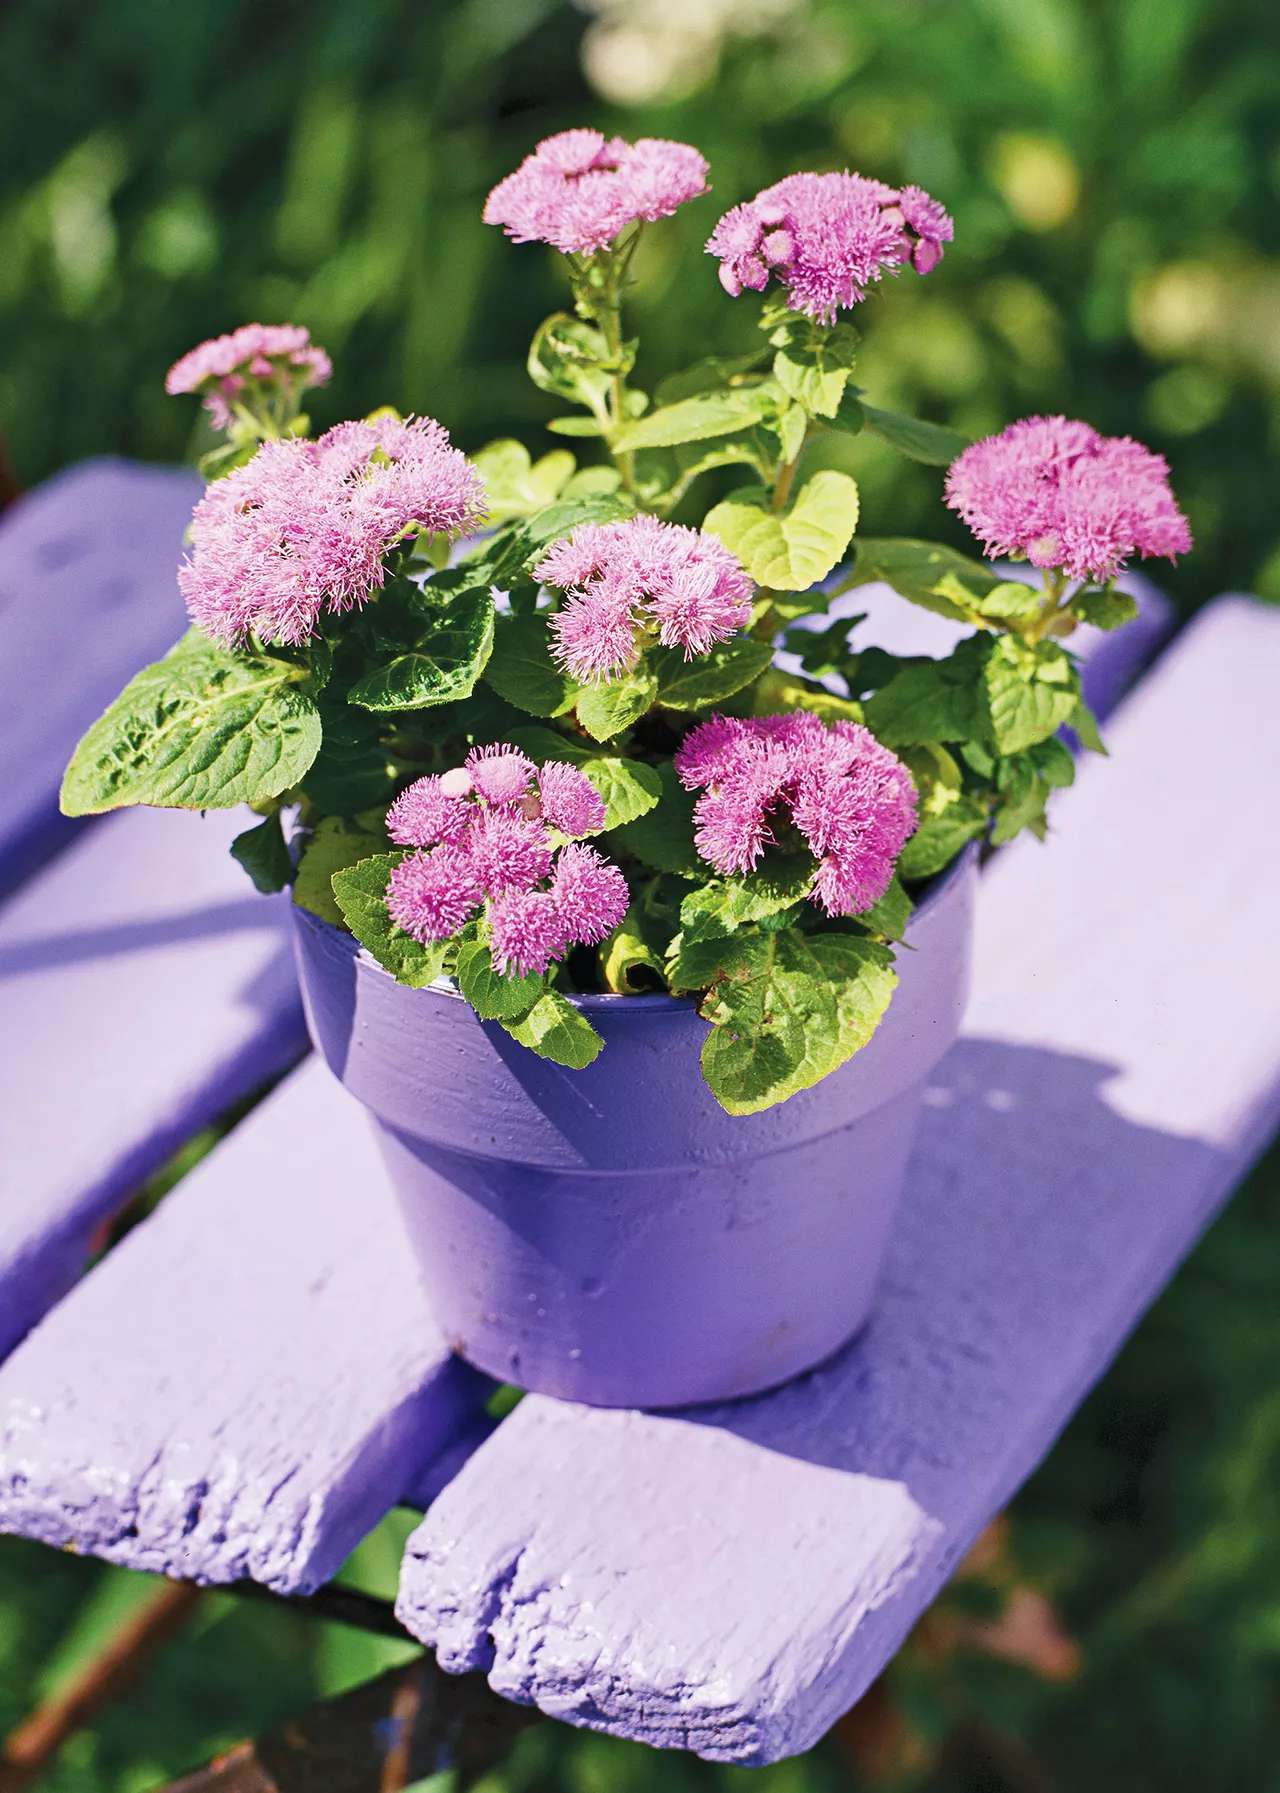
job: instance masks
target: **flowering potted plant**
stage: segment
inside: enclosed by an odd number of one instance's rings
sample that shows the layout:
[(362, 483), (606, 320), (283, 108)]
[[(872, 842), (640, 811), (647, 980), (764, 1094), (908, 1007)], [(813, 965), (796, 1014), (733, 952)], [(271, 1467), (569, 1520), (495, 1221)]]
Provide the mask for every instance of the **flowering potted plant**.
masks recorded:
[[(759, 350), (705, 360), (641, 393), (622, 310), (641, 231), (706, 191), (707, 163), (691, 146), (575, 130), (549, 139), (488, 197), (485, 220), (563, 254), (575, 308), (543, 322), (529, 352), (531, 378), (571, 407), (548, 428), (590, 446), (588, 463), (498, 440), (467, 460), (435, 422), (383, 410), (310, 439), (300, 403), (330, 366), (302, 329), (252, 325), (191, 351), (169, 374), (169, 390), (201, 392), (226, 445), (211, 455), (180, 579), (193, 627), (162, 661), (140, 673), (82, 742), (65, 777), (63, 808), (76, 815), (132, 804), (253, 808), (260, 818), (232, 847), (261, 891), (292, 885), (298, 954), (312, 1034), (334, 1071), (372, 1110), (440, 1318), (473, 1362), (529, 1386), (604, 1403), (674, 1404), (763, 1388), (827, 1356), (865, 1320), (925, 1077), (955, 1036), (963, 998), (974, 845), (1044, 830), (1046, 799), (1074, 775), (1062, 729), (1101, 749), (1066, 639), (1080, 620), (1115, 628), (1134, 613), (1114, 578), (1128, 555), (1181, 553), (1190, 541), (1159, 456), (1061, 418), (1031, 418), (982, 443), (871, 406), (853, 382), (858, 334), (845, 317), (884, 275), (936, 267), (953, 224), (929, 195), (847, 173), (793, 174), (722, 216), (708, 243), (727, 295), (761, 292)], [(818, 438), (868, 429), (914, 459), (949, 466), (945, 496), (992, 555), (1028, 562), (1026, 581), (926, 541), (857, 538), (858, 488), (845, 472), (805, 464)], [(947, 659), (901, 659), (849, 639), (861, 618), (816, 623), (836, 595), (875, 581), (972, 629)], [(800, 670), (774, 664), (783, 641)]]

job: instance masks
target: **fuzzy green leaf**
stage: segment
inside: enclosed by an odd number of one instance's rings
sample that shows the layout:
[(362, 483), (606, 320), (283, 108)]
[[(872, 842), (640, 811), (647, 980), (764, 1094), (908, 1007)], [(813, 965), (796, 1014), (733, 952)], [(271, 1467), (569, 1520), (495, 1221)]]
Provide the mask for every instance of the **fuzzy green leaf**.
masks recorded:
[(760, 366), (767, 356), (769, 350), (761, 348), (739, 356), (707, 356), (687, 368), (665, 378), (655, 387), (655, 399), (660, 406), (668, 407), (685, 398), (725, 387), (731, 380)]
[(449, 591), (430, 584), (423, 589), (419, 607), (420, 627), (412, 646), (355, 682), (348, 693), (348, 702), (378, 712), (413, 710), (469, 697), (490, 658), (494, 636), (494, 605), (488, 586)]
[(657, 698), (658, 682), (656, 674), (642, 663), (633, 672), (618, 677), (606, 684), (580, 691), (576, 706), (577, 720), (598, 742), (609, 740), (629, 727), (647, 712)]
[(603, 1041), (584, 1015), (556, 991), (547, 989), (527, 1013), (515, 1020), (503, 1020), (501, 1024), (514, 1040), (543, 1057), (571, 1069), (580, 1069), (590, 1064), (603, 1047)]
[(305, 661), (266, 651), (224, 649), (193, 629), (160, 661), (138, 673), (80, 742), (63, 779), (59, 805), (67, 815), (95, 814), (137, 804), (195, 809), (222, 808), (271, 800), (299, 782), (322, 744), (316, 695), (320, 681)]
[(485, 681), (511, 703), (535, 716), (554, 717), (573, 707), (577, 690), (576, 683), (560, 670), (550, 656), (550, 634), (546, 612), (495, 617), (493, 650), (484, 672)]
[[(1030, 648), (1011, 635), (997, 638), (985, 666), (985, 687), (994, 741), (1001, 755), (1013, 755), (1051, 736), (1063, 724), (1071, 720), (1079, 700), (1078, 676), (1065, 650), (1057, 642), (1043, 641)], [(934, 738), (946, 739), (939, 731)]]
[(809, 414), (829, 418), (835, 417), (856, 359), (857, 334), (848, 325), (838, 325), (828, 330), (791, 328), (787, 333), (791, 340), (779, 348), (773, 363), (773, 377), (787, 394)]
[(716, 879), (691, 892), (682, 901), (680, 913), (683, 947), (732, 933), (743, 926), (786, 911), (805, 898), (812, 883), (814, 868), (812, 858), (806, 854), (769, 861), (738, 879)]
[(615, 839), (622, 849), (653, 869), (685, 876), (708, 872), (710, 868), (698, 855), (694, 842), (693, 811), (695, 796), (683, 787), (671, 761), (666, 760), (657, 768), (644, 768), (653, 773), (658, 789), (658, 800), (639, 818), (616, 827)]
[(293, 862), (283, 835), (279, 812), (275, 812), (259, 824), (239, 834), (231, 843), (230, 853), (246, 871), (259, 892), (267, 895), (282, 890), (294, 877)]
[(663, 949), (667, 940), (656, 938), (652, 922), (639, 903), (633, 902), (619, 925), (600, 947), (600, 962), (607, 988), (617, 994), (633, 994), (665, 985)]
[(891, 950), (876, 942), (845, 934), (805, 935), (790, 928), (779, 932), (745, 932), (733, 936), (700, 1012), (713, 1026), (702, 1052), (703, 1075), (717, 1100), (732, 1115), (758, 1112), (821, 1080), (868, 1042), (887, 1006), (897, 981)]
[(482, 1020), (514, 1020), (526, 1014), (546, 989), (545, 977), (539, 973), (526, 976), (503, 976), (494, 969), (489, 945), (469, 939), (458, 948), (456, 975), (460, 991)]
[(563, 761), (578, 766), (595, 786), (605, 804), (606, 812), (603, 829), (607, 831), (630, 823), (647, 814), (658, 803), (663, 787), (658, 770), (642, 762), (603, 753), (589, 748), (580, 740), (574, 740), (544, 728), (522, 727), (510, 731), (510, 739), (539, 764), (549, 760)]
[(947, 466), (970, 445), (970, 439), (955, 431), (940, 425), (872, 407), (861, 401), (864, 427), (908, 458), (928, 465)]
[(523, 444), (513, 439), (499, 439), (486, 445), (471, 458), (485, 483), (490, 523), (495, 524), (537, 513), (555, 500), (575, 472), (575, 457), (566, 450), (553, 451), (534, 462)]
[(873, 933), (895, 942), (901, 942), (915, 906), (895, 873), (884, 896), (874, 905), (856, 916), (856, 921)]
[(867, 724), (885, 745), (895, 747), (927, 742), (955, 742), (986, 738), (990, 726), (983, 675), (994, 644), (989, 636), (976, 636), (962, 641), (947, 659), (919, 661), (905, 665), (885, 686), (869, 695), (862, 704)]
[(981, 837), (989, 826), (986, 808), (974, 799), (962, 797), (947, 807), (940, 815), (926, 818), (906, 844), (897, 864), (897, 876), (915, 882), (944, 870), (969, 841)]
[(856, 547), (856, 561), (842, 588), (849, 590), (861, 584), (882, 581), (913, 603), (954, 620), (974, 621), (981, 603), (1001, 581), (987, 566), (943, 545), (907, 538), (859, 538)]
[(411, 988), (425, 988), (441, 974), (448, 952), (447, 944), (421, 946), (392, 922), (386, 907), (386, 888), (392, 870), (407, 854), (398, 851), (371, 856), (332, 875), (332, 889), (343, 918), (357, 940), (399, 982)]
[(776, 398), (763, 387), (753, 386), (703, 393), (660, 408), (623, 427), (614, 437), (615, 452), (674, 446), (721, 436), (747, 428), (771, 416), (777, 409)]
[(330, 816), (321, 819), (312, 833), (304, 841), (294, 886), (293, 902), (337, 926), (344, 926), (344, 915), (335, 898), (332, 881), (334, 875), (371, 857), (385, 852), (389, 844), (385, 829), (370, 829), (346, 817)]
[(777, 515), (765, 508), (760, 490), (751, 487), (734, 494), (708, 512), (702, 528), (720, 539), (740, 559), (750, 575), (761, 585), (784, 591), (802, 590), (822, 579), (839, 563), (856, 528), (859, 511), (858, 488), (849, 476), (834, 470), (821, 470), (810, 479), (789, 509)]
[(1127, 593), (1113, 589), (1093, 590), (1084, 589), (1076, 593), (1071, 604), (1072, 611), (1082, 621), (1106, 631), (1113, 630), (1136, 618), (1138, 611), (1137, 601)]
[(749, 684), (772, 663), (773, 645), (740, 635), (713, 647), (708, 654), (687, 661), (680, 649), (656, 649), (648, 656), (658, 678), (657, 701), (668, 708), (692, 711), (720, 702)]
[(530, 376), (540, 389), (583, 405), (600, 418), (606, 411), (612, 378), (608, 346), (602, 332), (589, 323), (565, 313), (556, 313), (547, 318), (539, 327), (530, 346), (527, 365)]

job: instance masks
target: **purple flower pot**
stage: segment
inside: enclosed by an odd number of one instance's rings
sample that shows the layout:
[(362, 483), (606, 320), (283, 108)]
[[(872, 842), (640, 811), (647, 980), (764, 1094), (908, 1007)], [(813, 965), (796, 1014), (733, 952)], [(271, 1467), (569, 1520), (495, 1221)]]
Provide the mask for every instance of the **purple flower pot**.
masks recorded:
[(462, 1356), (492, 1375), (547, 1394), (607, 1406), (674, 1406), (741, 1396), (781, 1382), (829, 1357), (867, 1321), (927, 1076), (955, 1039), (966, 995), (975, 863), (970, 852), (939, 881), (912, 918), (892, 1005), (870, 1045), (821, 1083), (760, 1114), (734, 1118), (721, 1111), (700, 1077), (699, 1054), (707, 1029), (692, 1002), (661, 996), (576, 998), (606, 1042), (592, 1066), (573, 1072), (536, 1057), (443, 985), (418, 992), (398, 985), (349, 936), (295, 907), (295, 939), (311, 1036), (336, 1076), (370, 1109), (437, 1317)]

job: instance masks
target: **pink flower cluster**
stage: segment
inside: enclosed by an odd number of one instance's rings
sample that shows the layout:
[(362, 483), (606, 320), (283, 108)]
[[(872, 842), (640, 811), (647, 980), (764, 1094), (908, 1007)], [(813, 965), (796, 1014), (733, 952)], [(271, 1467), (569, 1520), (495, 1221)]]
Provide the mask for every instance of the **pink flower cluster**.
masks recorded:
[(718, 715), (689, 732), (673, 761), (685, 788), (703, 790), (694, 808), (697, 851), (725, 874), (743, 873), (755, 866), (779, 821), (790, 821), (818, 860), (811, 895), (832, 915), (854, 915), (871, 907), (886, 893), (899, 852), (917, 826), (917, 796), (908, 768), (863, 727), (841, 720), (828, 727), (812, 713), (800, 712), (747, 720)]
[(910, 261), (922, 275), (932, 270), (942, 258), (944, 244), (953, 239), (953, 222), (943, 208), (918, 186), (896, 189), (855, 173), (797, 173), (760, 192), (753, 200), (723, 215), (705, 247), (721, 260), (720, 280), (733, 297), (745, 287), (762, 292), (774, 272), (787, 290), (787, 305), (821, 322), (831, 323), (837, 310), (865, 299), (868, 286)]
[(291, 397), (307, 388), (328, 382), (333, 368), (325, 350), (311, 344), (307, 329), (290, 325), (271, 326), (253, 323), (201, 344), (179, 359), (169, 370), (165, 384), (167, 393), (201, 392), (216, 428), (225, 430), (231, 422), (230, 402), (244, 393), (250, 382), (288, 384)]
[(462, 768), (416, 781), (395, 800), (387, 816), (388, 831), (395, 842), (420, 849), (395, 867), (387, 888), (387, 910), (396, 924), (422, 944), (450, 939), (486, 904), (491, 956), (500, 975), (541, 973), (575, 943), (597, 944), (620, 923), (629, 902), (624, 875), (594, 850), (572, 839), (555, 852), (549, 827), (573, 838), (601, 830), (605, 819), (604, 801), (584, 773), (567, 763), (547, 762), (540, 769), (515, 747), (500, 744), (472, 750)]
[(192, 619), (214, 638), (229, 644), (253, 632), (262, 640), (294, 645), (310, 637), (323, 610), (339, 611), (362, 604), (384, 581), (383, 555), (406, 536), (427, 530), (455, 537), (482, 520), (485, 510), (483, 482), (440, 425), (429, 419), (380, 418), (339, 424), (315, 441), (298, 438), (266, 442), (248, 464), (210, 485), (196, 508), (190, 533), (191, 554), (179, 571), (179, 583)]
[(1171, 558), (1190, 549), (1192, 535), (1169, 487), (1167, 461), (1129, 438), (1105, 438), (1086, 424), (1059, 416), (1025, 419), (965, 450), (950, 467), (945, 502), (960, 514), (992, 555), (1024, 555), (1034, 566), (1060, 568), (1073, 578), (1110, 578), (1134, 552)]
[(634, 666), (642, 645), (641, 631), (655, 632), (664, 646), (682, 645), (687, 659), (725, 641), (749, 622), (753, 585), (736, 557), (713, 536), (644, 515), (618, 522), (580, 525), (568, 538), (555, 544), (534, 569), (536, 578), (566, 593), (566, 603), (549, 621), (555, 638), (552, 651), (559, 664), (580, 682), (605, 680)]
[(489, 194), (483, 213), (484, 222), (501, 225), (515, 241), (544, 241), (566, 254), (590, 255), (610, 244), (629, 223), (656, 220), (673, 213), (680, 204), (706, 191), (708, 164), (696, 148), (669, 140), (646, 138), (631, 144), (620, 138), (607, 139), (598, 131), (578, 128), (548, 138)]

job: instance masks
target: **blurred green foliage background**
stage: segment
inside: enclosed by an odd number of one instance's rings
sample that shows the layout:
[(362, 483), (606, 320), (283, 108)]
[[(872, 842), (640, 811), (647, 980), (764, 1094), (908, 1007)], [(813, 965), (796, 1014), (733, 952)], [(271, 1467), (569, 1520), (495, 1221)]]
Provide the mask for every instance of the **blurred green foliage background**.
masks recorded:
[[(1280, 10), (1269, 0), (588, 0), (54, 0), (6, 0), (0, 21), (0, 421), (25, 484), (91, 452), (179, 460), (200, 446), (193, 402), (163, 396), (164, 369), (196, 341), (250, 319), (304, 322), (335, 357), (337, 376), (312, 407), (319, 426), (388, 401), (441, 417), (465, 448), (514, 432), (540, 450), (552, 405), (522, 371), (530, 331), (566, 295), (549, 251), (512, 246), (478, 219), (485, 191), (545, 134), (578, 123), (693, 140), (711, 157), (715, 191), (645, 238), (635, 315), (644, 335), (640, 377), (754, 338), (754, 302), (727, 300), (698, 249), (721, 210), (792, 169), (840, 166), (927, 187), (955, 213), (957, 240), (935, 275), (891, 281), (862, 308), (860, 381), (874, 398), (980, 434), (1030, 410), (1061, 409), (1165, 452), (1198, 540), (1195, 554), (1162, 579), (1187, 608), (1230, 586), (1280, 599), (1280, 514), (1274, 501), (1280, 416)], [(1209, 1793), (1280, 1789), (1280, 1458), (1279, 1157), (1271, 1156), (1172, 1287), (1015, 1507), (1011, 1549), (1028, 1584), (1048, 1593), (1084, 1654), (1080, 1675), (1057, 1682), (978, 1652), (916, 1642), (890, 1671), (891, 1701), (907, 1743), (879, 1776), (840, 1738), (776, 1771), (725, 1771), (545, 1725), (530, 1733), (484, 1793), (822, 1792), (867, 1785), (1023, 1793)], [(42, 1784), (61, 1793), (139, 1793), (247, 1733), (374, 1673), (394, 1646), (214, 1596), (137, 1693), (72, 1741)], [(0, 1735), (63, 1678), (147, 1589), (141, 1579), (5, 1538), (0, 1541)], [(850, 449), (871, 532), (961, 535), (937, 502), (941, 477), (861, 438)], [(351, 1566), (362, 1586), (389, 1588), (404, 1522), (396, 1516)]]

